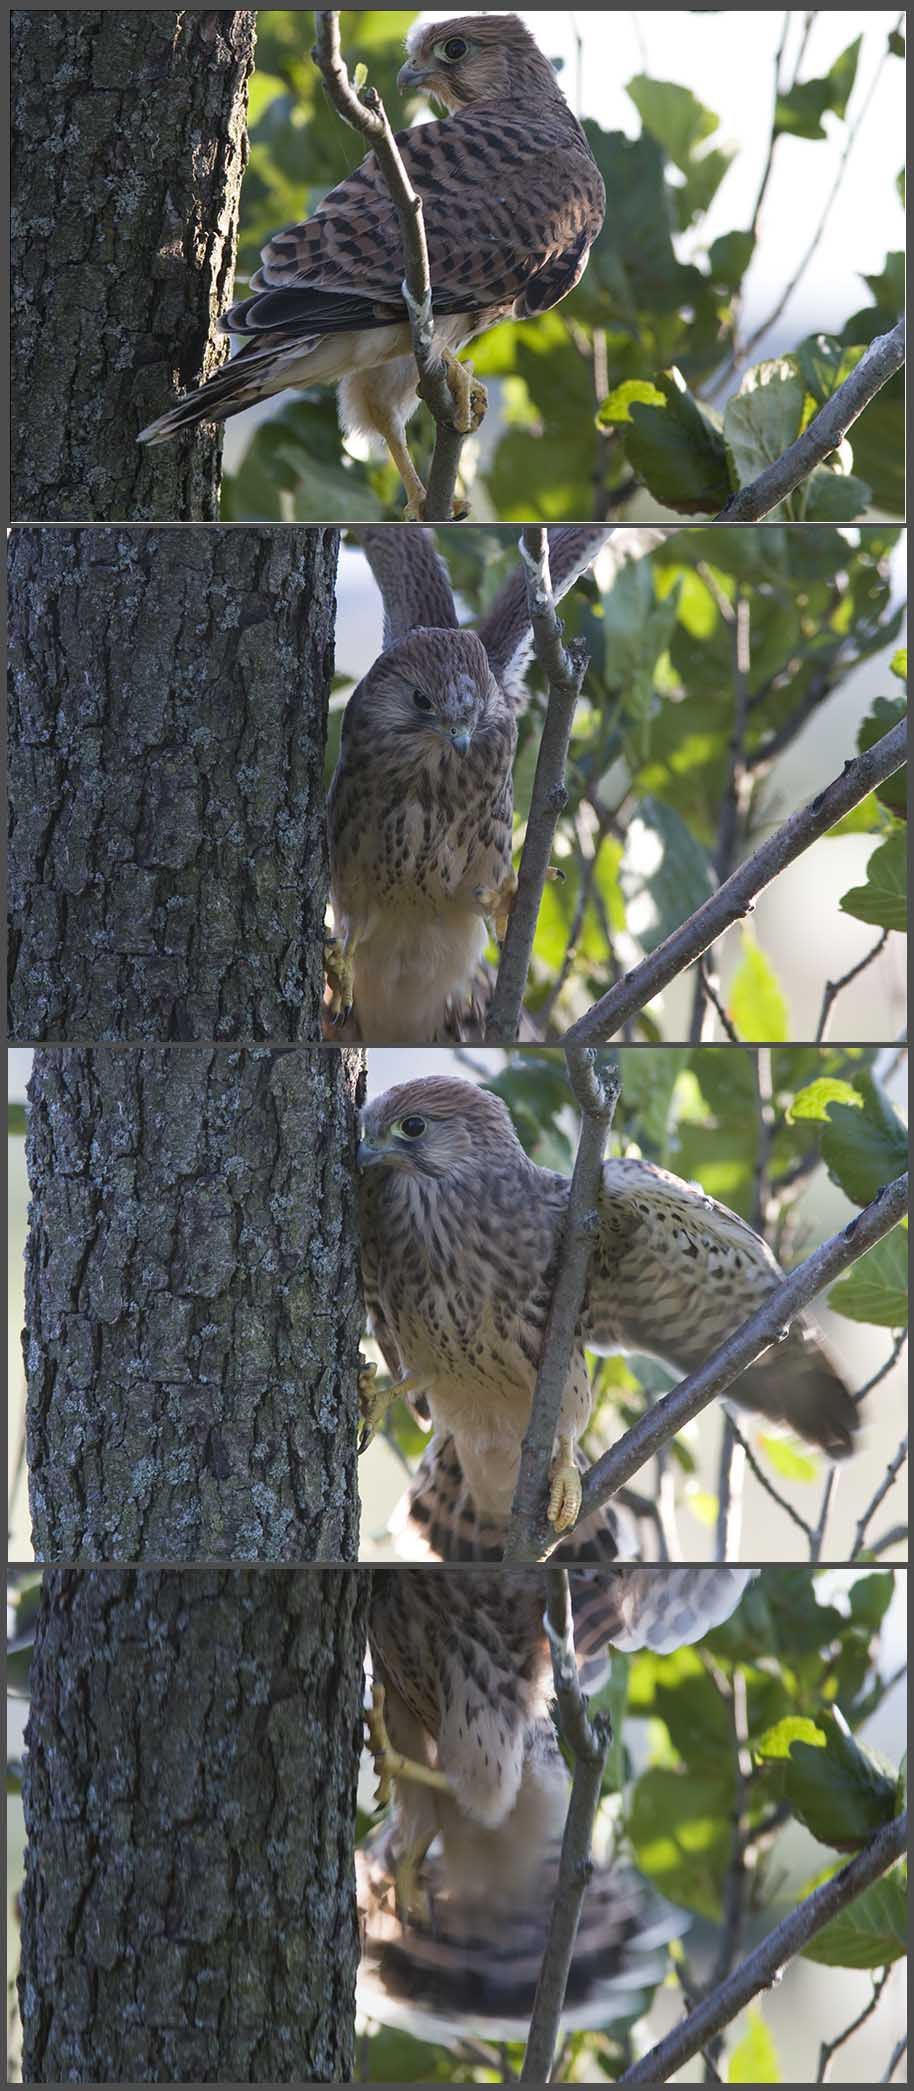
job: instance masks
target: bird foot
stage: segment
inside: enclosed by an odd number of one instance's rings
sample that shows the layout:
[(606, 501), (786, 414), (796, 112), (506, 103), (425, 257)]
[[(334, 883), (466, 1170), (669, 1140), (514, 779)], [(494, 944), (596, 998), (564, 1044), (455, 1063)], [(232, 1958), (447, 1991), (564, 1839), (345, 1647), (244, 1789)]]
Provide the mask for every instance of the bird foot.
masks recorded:
[(377, 1799), (379, 1807), (386, 1805), (391, 1797), (394, 1780), (406, 1780), (449, 1794), (453, 1793), (452, 1783), (446, 1774), (418, 1760), (405, 1757), (393, 1747), (387, 1730), (385, 1714), (385, 1689), (382, 1683), (374, 1682), (372, 1693), (372, 1707), (364, 1713), (367, 1744), (373, 1760), (377, 1782)]
[(351, 1014), (353, 997), (353, 969), (351, 960), (346, 954), (341, 939), (327, 932), (324, 937), (324, 972), (331, 993), (328, 1011), (330, 1021), (338, 1026), (346, 1022)]
[[(453, 406), (453, 426), (458, 434), (465, 436), (476, 432), (484, 417), (488, 403), (486, 388), (476, 377), (471, 365), (463, 362), (448, 349), (441, 349), (440, 356)], [(434, 401), (430, 394), (431, 389), (423, 378), (417, 388), (420, 397), (434, 409)]]
[(508, 921), (516, 896), (518, 883), (516, 874), (512, 867), (499, 888), (477, 886), (474, 896), (483, 914), (493, 920), (497, 941), (502, 943), (507, 932)]
[(381, 1387), (377, 1385), (377, 1365), (361, 1358), (357, 1378), (360, 1424), (358, 1447), (359, 1455), (366, 1450), (378, 1432), (389, 1408), (397, 1398), (398, 1392), (396, 1385), (389, 1383)]
[(550, 1470), (550, 1492), (547, 1510), (548, 1519), (557, 1533), (565, 1532), (576, 1524), (582, 1501), (582, 1487), (580, 1475), (574, 1459), (572, 1441), (565, 1435), (557, 1440), (556, 1454)]

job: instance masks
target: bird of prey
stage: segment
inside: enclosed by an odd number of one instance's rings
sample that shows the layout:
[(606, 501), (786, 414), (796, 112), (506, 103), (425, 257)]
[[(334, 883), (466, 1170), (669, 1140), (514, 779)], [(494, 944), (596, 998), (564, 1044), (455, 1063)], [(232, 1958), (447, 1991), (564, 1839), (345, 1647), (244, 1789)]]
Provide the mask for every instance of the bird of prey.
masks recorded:
[[(340, 753), (327, 804), (334, 930), (327, 961), (334, 1037), (376, 1044), (426, 1043), (466, 1035), (466, 1024), (478, 1024), (487, 986), (482, 967), (489, 918), (501, 929), (516, 884), (512, 868), (513, 760), (532, 638), (522, 569), (508, 580), (475, 630), (459, 627), (448, 575), (428, 531), (379, 528), (360, 531), (360, 540), (381, 590), (384, 606), (384, 651), (349, 699), (344, 716)], [(560, 527), (549, 532), (550, 571), (556, 600), (565, 594), (611, 534), (604, 524)]]
[[(471, 428), (481, 404), (468, 369), (456, 360), (462, 346), (503, 319), (535, 317), (558, 303), (578, 282), (604, 217), (604, 185), (582, 129), (565, 101), (551, 65), (517, 15), (468, 15), (412, 30), (399, 86), (434, 97), (449, 114), (397, 135), (408, 178), (423, 202), (434, 319), (434, 344), (445, 363), (459, 427)], [(310, 219), (276, 234), (265, 247), (248, 296), (233, 306), (220, 324), (244, 345), (220, 371), (143, 431), (139, 440), (155, 444), (202, 420), (220, 421), (285, 388), (337, 383), (343, 430), (381, 436), (408, 492), (408, 515), (422, 516), (425, 492), (406, 447), (405, 425), (417, 402), (417, 373), (403, 292), (404, 258), (398, 219), (377, 159), (373, 153), (322, 199)]]
[[(359, 1150), (362, 1272), (370, 1323), (394, 1383), (390, 1392), (366, 1403), (366, 1428), (372, 1428), (379, 1407), (399, 1394), (423, 1400), (485, 1531), (498, 1530), (509, 1516), (551, 1297), (569, 1190), (568, 1180), (529, 1161), (501, 1098), (464, 1081), (432, 1077), (393, 1087), (363, 1109)], [(567, 1375), (554, 1450), (548, 1513), (557, 1535), (573, 1527), (581, 1502), (579, 1440), (592, 1410), (585, 1350), (645, 1352), (686, 1375), (762, 1303), (783, 1275), (772, 1251), (745, 1221), (696, 1187), (643, 1159), (607, 1159), (578, 1335)], [(727, 1401), (785, 1424), (834, 1458), (850, 1453), (858, 1423), (857, 1408), (834, 1362), (806, 1322), (797, 1319), (788, 1335), (742, 1372), (727, 1392)], [(455, 1556), (473, 1551), (472, 1530), (448, 1511), (459, 1491), (445, 1472), (438, 1507), (427, 1457), (423, 1482), (427, 1524), (453, 1535)]]
[[(451, 2043), (468, 2029), (488, 2038), (523, 2038), (531, 2010), (555, 1891), (570, 1781), (552, 1723), (552, 1662), (543, 1623), (545, 1588), (540, 1570), (375, 1569), (369, 1627), (377, 1715), (372, 1724), (379, 1771), (392, 1779), (393, 1813), (356, 1853), (363, 1946), (358, 1999), (365, 2013), (425, 2037)], [(577, 1658), (586, 1690), (606, 1680), (609, 1648), (667, 1653), (697, 1640), (733, 1613), (752, 1571), (728, 1568), (626, 1568), (569, 1571)], [(566, 2001), (565, 2026), (602, 2024), (635, 2014), (665, 1972), (664, 1945), (685, 1923), (622, 1863), (597, 1860), (586, 1894)]]

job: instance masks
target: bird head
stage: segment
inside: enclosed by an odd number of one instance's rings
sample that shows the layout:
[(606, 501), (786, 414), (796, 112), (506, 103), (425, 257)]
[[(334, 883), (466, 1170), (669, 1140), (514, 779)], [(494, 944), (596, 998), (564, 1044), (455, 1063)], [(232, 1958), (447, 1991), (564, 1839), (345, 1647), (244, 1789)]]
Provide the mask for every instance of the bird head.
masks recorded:
[(419, 92), (453, 111), (477, 102), (498, 98), (517, 99), (548, 86), (551, 92), (556, 85), (553, 69), (518, 16), (513, 14), (459, 16), (445, 21), (414, 25), (407, 39), (408, 58), (397, 79), (401, 92)]
[(399, 1171), (414, 1176), (442, 1178), (469, 1162), (485, 1165), (494, 1144), (518, 1146), (507, 1108), (499, 1098), (462, 1080), (431, 1077), (395, 1086), (365, 1105), (361, 1117), (358, 1159), (362, 1171)]
[(385, 728), (410, 745), (409, 750), (425, 758), (445, 755), (459, 760), (466, 755), (497, 691), (485, 649), (473, 632), (419, 628), (384, 653), (364, 685), (366, 710), (376, 727)]

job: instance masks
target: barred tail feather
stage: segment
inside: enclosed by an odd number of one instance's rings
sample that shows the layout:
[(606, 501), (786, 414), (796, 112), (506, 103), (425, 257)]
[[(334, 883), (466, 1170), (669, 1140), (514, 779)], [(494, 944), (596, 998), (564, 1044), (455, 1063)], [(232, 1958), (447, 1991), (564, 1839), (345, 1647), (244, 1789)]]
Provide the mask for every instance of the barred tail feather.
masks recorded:
[[(479, 1513), (464, 1476), (454, 1439), (448, 1433), (434, 1433), (407, 1490), (393, 1512), (389, 1527), (398, 1557), (405, 1560), (496, 1563), (501, 1560), (506, 1531), (506, 1522)], [(637, 1550), (637, 1535), (633, 1522), (618, 1504), (606, 1505), (581, 1522), (551, 1557), (558, 1562), (605, 1564), (631, 1557)], [(582, 1472), (586, 1471), (587, 1460), (579, 1452), (577, 1461)]]
[(289, 344), (251, 347), (233, 357), (202, 385), (177, 402), (165, 413), (139, 433), (136, 441), (152, 447), (203, 421), (223, 422), (261, 400), (298, 381), (299, 366), (312, 345), (305, 341), (294, 344), (294, 355), (290, 353)]

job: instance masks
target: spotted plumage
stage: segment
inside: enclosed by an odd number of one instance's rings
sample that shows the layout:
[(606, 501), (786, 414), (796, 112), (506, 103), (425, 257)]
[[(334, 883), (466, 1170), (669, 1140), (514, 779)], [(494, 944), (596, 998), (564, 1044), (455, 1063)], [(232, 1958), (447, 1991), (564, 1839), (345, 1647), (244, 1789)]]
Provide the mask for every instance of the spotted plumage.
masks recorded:
[[(551, 1659), (542, 1622), (546, 1595), (537, 1570), (400, 1569), (374, 1570), (370, 1630), (373, 1666), (386, 1682), (391, 1740), (402, 1753), (447, 1773), (450, 1793), (398, 1780), (391, 1817), (356, 1853), (363, 1948), (358, 1997), (367, 2013), (421, 2035), (449, 2043), (470, 2029), (486, 2037), (522, 2037), (529, 2019), (555, 1890), (570, 1781), (551, 1720)], [(696, 1641), (733, 1612), (751, 1572), (728, 1568), (629, 1568), (570, 1571), (577, 1654), (587, 1690), (604, 1681), (609, 1648), (665, 1652)], [(586, 1895), (566, 2000), (565, 2027), (602, 2023), (637, 2012), (639, 1992), (663, 1979), (666, 1943), (685, 1923), (624, 1865), (598, 1857)], [(398, 1908), (392, 1884), (407, 1854), (416, 1857), (421, 1894), (410, 1909)]]
[[(334, 924), (347, 979), (336, 1000), (352, 1012), (334, 1027), (336, 1038), (378, 1044), (424, 1043), (471, 1033), (486, 992), (483, 959), (490, 921), (512, 893), (513, 765), (530, 638), (524, 579), (518, 571), (505, 585), (476, 630), (460, 628), (446, 570), (428, 533), (379, 528), (359, 534), (384, 601), (384, 651), (354, 691), (345, 710), (339, 758), (328, 796), (328, 827)], [(594, 557), (609, 533), (599, 525), (561, 528), (549, 533), (554, 592), (560, 599)]]
[[(363, 1277), (370, 1321), (390, 1371), (407, 1394), (422, 1395), (490, 1537), (510, 1510), (551, 1295), (569, 1188), (567, 1179), (536, 1166), (526, 1157), (502, 1100), (468, 1083), (433, 1077), (391, 1089), (364, 1109), (362, 1126), (361, 1223)], [(770, 1249), (744, 1221), (695, 1187), (643, 1160), (614, 1158), (604, 1164), (599, 1217), (576, 1347), (569, 1368), (558, 1429), (575, 1446), (590, 1416), (591, 1394), (585, 1349), (652, 1354), (683, 1374), (693, 1369), (767, 1297), (782, 1273)], [(797, 1321), (788, 1336), (740, 1375), (726, 1399), (788, 1426), (835, 1457), (851, 1451), (857, 1410), (838, 1370), (808, 1326)], [(433, 1481), (425, 1463), (426, 1526), (434, 1521)], [(440, 1527), (455, 1529), (444, 1513)]]
[[(583, 132), (565, 101), (552, 67), (517, 16), (465, 16), (412, 31), (400, 86), (438, 99), (450, 114), (397, 135), (406, 170), (423, 202), (437, 347), (451, 355), (501, 319), (533, 317), (559, 302), (577, 283), (604, 217), (603, 183)], [(264, 249), (248, 295), (231, 308), (221, 325), (244, 346), (216, 375), (145, 430), (140, 440), (158, 442), (203, 419), (221, 421), (285, 387), (337, 382), (344, 430), (382, 436), (420, 514), (424, 492), (406, 451), (404, 427), (416, 404), (416, 370), (402, 295), (403, 247), (397, 216), (375, 155), (371, 154), (321, 201), (310, 219), (276, 234)]]

